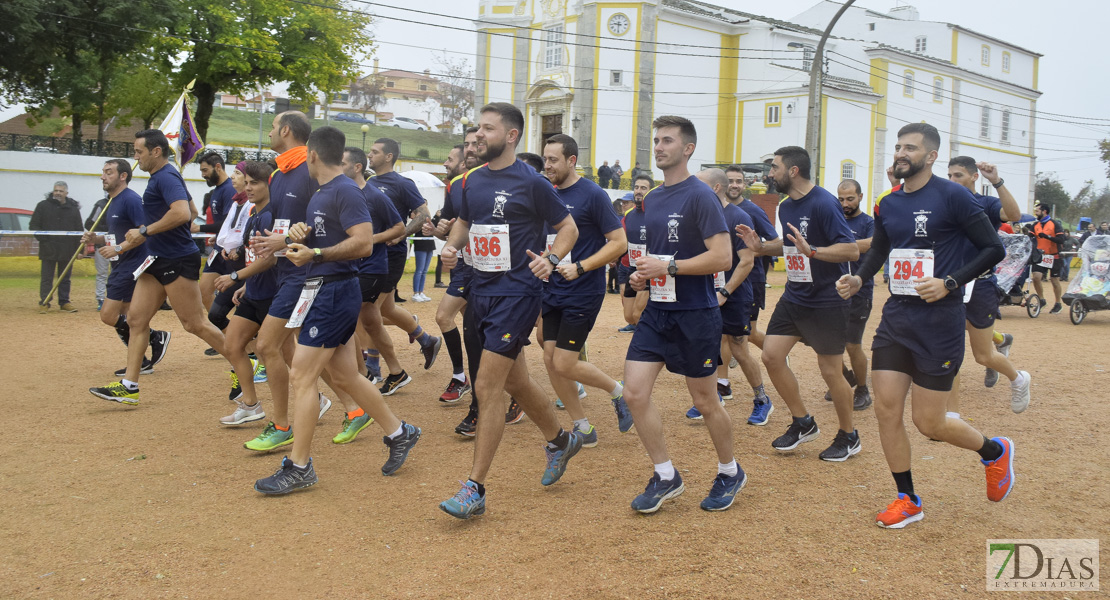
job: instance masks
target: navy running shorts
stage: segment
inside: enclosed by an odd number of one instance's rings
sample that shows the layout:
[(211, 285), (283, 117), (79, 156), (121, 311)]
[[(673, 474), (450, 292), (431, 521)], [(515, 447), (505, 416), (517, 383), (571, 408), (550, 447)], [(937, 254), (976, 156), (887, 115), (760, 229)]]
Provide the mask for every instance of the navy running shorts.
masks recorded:
[(722, 320), (722, 332), (725, 335), (736, 336), (745, 336), (750, 335), (750, 314), (749, 307), (743, 301), (726, 301), (720, 308)]
[(288, 320), (291, 316), (304, 286), (303, 281), (289, 281), (281, 283), (271, 302), (268, 312), (268, 314), (282, 320)]
[(361, 295), (357, 278), (353, 276), (347, 278), (323, 283), (306, 315), (298, 336), (298, 345), (325, 348), (336, 348), (346, 343), (353, 335), (358, 322), (361, 306)]
[(529, 335), (534, 327), (541, 307), (541, 298), (537, 296), (485, 296), (471, 295), (468, 301), (468, 309), (472, 318), (470, 333), (476, 336), (481, 348), (515, 360), (523, 348), (529, 344)]
[(999, 297), (994, 277), (973, 280), (969, 285), (974, 286), (970, 300), (965, 304), (966, 320), (976, 329), (985, 329), (992, 328), (995, 320), (999, 315)]
[(131, 301), (136, 282), (133, 276), (133, 269), (120, 269), (113, 266), (109, 275), (106, 286), (106, 299), (128, 303)]
[(178, 258), (168, 259), (170, 258), (157, 257), (153, 262), (143, 273), (153, 275), (163, 287), (168, 285), (180, 277), (197, 282), (200, 277), (201, 260), (199, 253)]
[[(880, 322), (872, 343), (873, 357), (872, 370), (895, 370), (921, 376), (913, 382), (929, 389), (938, 389), (929, 385), (938, 385), (928, 378), (943, 380), (954, 376), (958, 373), (964, 357), (965, 343), (965, 321), (966, 315), (964, 303), (957, 301), (930, 304), (914, 299), (902, 299), (894, 295), (884, 305)], [(887, 358), (883, 353), (889, 353), (891, 363), (899, 355), (912, 357), (912, 365), (886, 365)]]
[(446, 294), (466, 300), (469, 295), (469, 289), (473, 273), (473, 269), (460, 261), (455, 268), (450, 271), (450, 278)]
[(861, 297), (858, 293), (850, 298), (847, 327), (846, 332), (846, 343), (860, 345), (862, 341), (866, 325), (872, 310), (872, 298)]
[(721, 364), (720, 349), (722, 330), (721, 313), (719, 309), (712, 308), (688, 310), (662, 310), (649, 303), (642, 314), (627, 351), (626, 360), (642, 362), (662, 362), (670, 372), (689, 377), (698, 378), (715, 376), (717, 367)]
[(240, 298), (240, 302), (235, 308), (234, 316), (243, 318), (259, 325), (261, 325), (266, 316), (271, 303), (273, 299), (267, 299), (257, 300), (249, 298), (244, 293)]
[(371, 275), (363, 274), (358, 274), (358, 279), (361, 295), (361, 301), (364, 303), (376, 303), (381, 295), (392, 292), (392, 288), (387, 274), (375, 274)]
[(818, 355), (839, 355), (844, 354), (847, 336), (848, 301), (838, 306), (815, 308), (806, 307), (780, 298), (771, 317), (766, 331), (767, 335), (798, 337), (804, 343), (813, 348)]

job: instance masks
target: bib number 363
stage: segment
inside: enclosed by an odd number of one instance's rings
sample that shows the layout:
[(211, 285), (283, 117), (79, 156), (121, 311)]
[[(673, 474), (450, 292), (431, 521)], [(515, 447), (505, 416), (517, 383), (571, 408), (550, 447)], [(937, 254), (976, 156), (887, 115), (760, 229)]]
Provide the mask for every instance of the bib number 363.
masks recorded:
[(813, 280), (809, 257), (800, 253), (796, 247), (790, 246), (784, 246), (783, 249), (788, 281), (792, 282), (807, 283), (811, 283)]

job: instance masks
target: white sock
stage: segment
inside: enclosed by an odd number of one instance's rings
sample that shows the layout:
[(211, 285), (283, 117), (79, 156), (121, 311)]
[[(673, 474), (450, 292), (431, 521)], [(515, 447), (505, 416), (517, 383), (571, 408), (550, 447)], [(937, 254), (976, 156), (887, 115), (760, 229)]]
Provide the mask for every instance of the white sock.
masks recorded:
[(945, 413), (947, 418), (960, 419), (960, 413), (956, 412), (949, 411)]
[(138, 388), (138, 383), (130, 380), (123, 379), (121, 381), (128, 390), (133, 391)]
[(661, 481), (669, 481), (675, 478), (675, 470), (671, 461), (669, 460), (664, 463), (654, 465), (654, 469), (657, 474), (659, 474)]
[(734, 458), (730, 463), (726, 464), (718, 463), (718, 473), (723, 474), (729, 477), (735, 476), (738, 472), (738, 466)]
[(297, 468), (302, 470), (307, 468), (307, 464), (302, 465), (294, 463), (293, 462), (293, 466)]
[(591, 427), (587, 417), (582, 419), (574, 420), (573, 422), (577, 430), (584, 433), (589, 431)]
[(615, 398), (619, 397), (623, 395), (623, 385), (618, 381), (615, 388), (610, 392), (611, 398)]
[(726, 378), (718, 378), (717, 380), (718, 384), (728, 386), (730, 385), (730, 380)]
[(465, 383), (466, 379), (465, 374), (460, 372), (461, 373), (454, 373), (452, 377), (460, 382), (461, 382)]
[(1022, 372), (1018, 371), (1018, 377), (1011, 382), (1011, 386), (1015, 388), (1022, 386), (1025, 382)]
[(402, 422), (402, 425), (394, 432), (388, 436), (387, 437), (391, 439), (395, 439), (400, 436), (404, 433), (404, 426)]

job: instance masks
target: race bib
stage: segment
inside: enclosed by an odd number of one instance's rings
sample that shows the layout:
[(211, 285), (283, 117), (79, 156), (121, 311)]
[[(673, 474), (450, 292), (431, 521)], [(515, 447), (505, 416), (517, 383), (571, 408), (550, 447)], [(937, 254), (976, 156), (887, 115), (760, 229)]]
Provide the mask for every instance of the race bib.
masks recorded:
[(1050, 254), (1044, 253), (1041, 261), (1038, 265), (1039, 267), (1048, 268), (1052, 268), (1054, 261), (1055, 256)]
[[(283, 236), (287, 235), (290, 227), (290, 219), (275, 219), (272, 233)], [(285, 256), (286, 252), (285, 250), (281, 250), (274, 252), (275, 256)]]
[(789, 282), (809, 283), (813, 282), (812, 273), (810, 263), (810, 258), (800, 253), (796, 247), (790, 246), (783, 246), (784, 256), (788, 280)]
[[(656, 302), (677, 302), (677, 297), (674, 277), (667, 274), (660, 278), (654, 278), (649, 281), (650, 294), (649, 295), (650, 300)], [(674, 255), (660, 255), (648, 254), (647, 256), (651, 257), (669, 264)]]
[(296, 328), (301, 326), (315, 298), (319, 291), (323, 281), (320, 277), (307, 279), (290, 318), (286, 324), (286, 328)]
[(254, 262), (256, 257), (254, 252), (247, 246), (243, 246), (244, 252), (244, 256), (245, 266), (249, 266)]
[(636, 265), (636, 260), (640, 257), (644, 256), (646, 252), (646, 244), (634, 244), (630, 243), (627, 245), (628, 249), (629, 265), (634, 268)]
[(725, 287), (725, 271), (720, 271), (714, 274), (714, 289), (719, 290)]
[(148, 255), (141, 265), (133, 272), (133, 279), (137, 280), (142, 273), (158, 258), (152, 255)]
[(462, 252), (462, 257), (464, 264), (469, 266), (473, 266), (473, 260), (471, 252), (469, 243), (463, 247)]
[[(546, 247), (548, 253), (551, 253), (552, 248), (554, 241), (556, 237), (556, 234), (550, 234), (547, 236)], [(571, 253), (569, 252), (559, 261), (558, 265), (571, 264)]]
[(963, 303), (966, 304), (970, 301), (974, 290), (975, 284), (973, 282), (964, 286)]
[(208, 267), (212, 265), (219, 253), (220, 252), (216, 250), (212, 250), (208, 255), (207, 262)]
[(934, 251), (926, 249), (893, 249), (889, 256), (891, 272), (889, 283), (891, 294), (918, 296), (915, 286), (914, 281), (918, 279), (932, 277), (934, 270)]
[(511, 261), (509, 231), (509, 225), (505, 224), (484, 225), (472, 223), (469, 234), (473, 265), (476, 270), (487, 272), (505, 272), (511, 270)]
[[(116, 238), (114, 234), (104, 234), (105, 245), (113, 247), (116, 245)], [(109, 261), (118, 261), (118, 254), (109, 259)]]

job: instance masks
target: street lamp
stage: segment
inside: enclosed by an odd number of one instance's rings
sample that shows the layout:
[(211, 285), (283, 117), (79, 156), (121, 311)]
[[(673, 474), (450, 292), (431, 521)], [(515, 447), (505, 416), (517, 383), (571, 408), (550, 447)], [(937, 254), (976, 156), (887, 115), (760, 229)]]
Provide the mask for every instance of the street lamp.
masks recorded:
[(464, 116), (459, 120), (462, 126), (464, 141), (465, 137), (466, 130), (471, 123), (468, 117)]
[(368, 124), (362, 124), (360, 128), (362, 133), (362, 149), (365, 151), (366, 136), (370, 128)]

